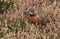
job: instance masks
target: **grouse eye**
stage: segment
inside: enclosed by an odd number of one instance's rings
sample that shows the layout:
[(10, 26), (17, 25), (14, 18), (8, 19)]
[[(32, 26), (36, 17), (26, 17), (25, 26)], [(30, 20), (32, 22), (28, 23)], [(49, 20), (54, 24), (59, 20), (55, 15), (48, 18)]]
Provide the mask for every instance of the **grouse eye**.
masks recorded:
[(29, 9), (28, 13), (29, 13), (30, 16), (33, 16), (34, 14), (34, 9)]

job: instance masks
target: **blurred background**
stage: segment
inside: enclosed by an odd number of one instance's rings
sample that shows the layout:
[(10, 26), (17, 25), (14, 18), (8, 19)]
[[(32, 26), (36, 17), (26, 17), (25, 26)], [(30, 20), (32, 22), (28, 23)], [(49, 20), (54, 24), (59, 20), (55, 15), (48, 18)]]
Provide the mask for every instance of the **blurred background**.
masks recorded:
[[(60, 0), (0, 0), (0, 39), (60, 39)], [(27, 10), (31, 8), (33, 8), (37, 11), (41, 11), (44, 17), (44, 21), (45, 20), (50, 23), (46, 23), (46, 26), (41, 26), (37, 28), (35, 27), (40, 25), (35, 25), (31, 24), (28, 22), (26, 21), (28, 21), (24, 15), (24, 10)]]

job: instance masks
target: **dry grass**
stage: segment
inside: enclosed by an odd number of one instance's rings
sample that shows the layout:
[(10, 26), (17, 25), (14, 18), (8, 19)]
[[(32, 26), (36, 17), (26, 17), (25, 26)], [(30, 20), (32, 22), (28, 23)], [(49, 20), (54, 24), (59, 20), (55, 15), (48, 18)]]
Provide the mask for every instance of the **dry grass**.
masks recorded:
[[(5, 15), (3, 14), (3, 15), (0, 15), (0, 39), (60, 39), (60, 1), (59, 0), (19, 0), (20, 3), (19, 4), (20, 5), (20, 10), (19, 11), (15, 11), (15, 12), (10, 12), (6, 14)], [(40, 28), (36, 28), (36, 26), (39, 26), (39, 25), (34, 26), (34, 25), (28, 23), (27, 20), (26, 21), (23, 14), (24, 13), (24, 9), (29, 9), (29, 8), (34, 7), (34, 8), (37, 8), (37, 9), (42, 11), (46, 21), (47, 20), (47, 21), (49, 20), (50, 21), (50, 23), (47, 23), (47, 25), (46, 26), (41, 26)], [(47, 20), (47, 19), (49, 19)]]

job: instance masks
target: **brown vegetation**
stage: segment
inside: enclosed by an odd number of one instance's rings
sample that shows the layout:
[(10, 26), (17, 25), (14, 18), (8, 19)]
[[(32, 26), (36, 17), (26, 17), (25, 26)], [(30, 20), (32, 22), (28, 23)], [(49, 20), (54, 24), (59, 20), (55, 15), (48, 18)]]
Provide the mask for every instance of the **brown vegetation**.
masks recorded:
[[(45, 0), (43, 1), (43, 0), (18, 0), (20, 8), (19, 11), (16, 10), (16, 11), (13, 12), (8, 12), (7, 14), (0, 15), (0, 37), (1, 39), (60, 39), (60, 0)], [(29, 23), (28, 20), (32, 21), (33, 18), (34, 24), (37, 21), (37, 17), (39, 18), (39, 20), (41, 19), (43, 20), (42, 18), (40, 18), (41, 15), (39, 16), (40, 13), (37, 15), (37, 13), (36, 13), (36, 15), (34, 14), (34, 16), (33, 17), (31, 16), (29, 17), (29, 19), (26, 19), (26, 17), (24, 17), (24, 14), (26, 14), (24, 13), (25, 10), (29, 11), (29, 9), (33, 7), (34, 8), (35, 12), (41, 11), (44, 18), (44, 21), (46, 22), (46, 27), (40, 25), (40, 27), (36, 28), (35, 25), (33, 25)], [(39, 26), (39, 25), (36, 25), (36, 26)], [(36, 16), (37, 15), (37, 16)], [(36, 17), (35, 16), (36, 16)], [(39, 22), (39, 21), (38, 22)], [(48, 22), (49, 22), (49, 23)]]

